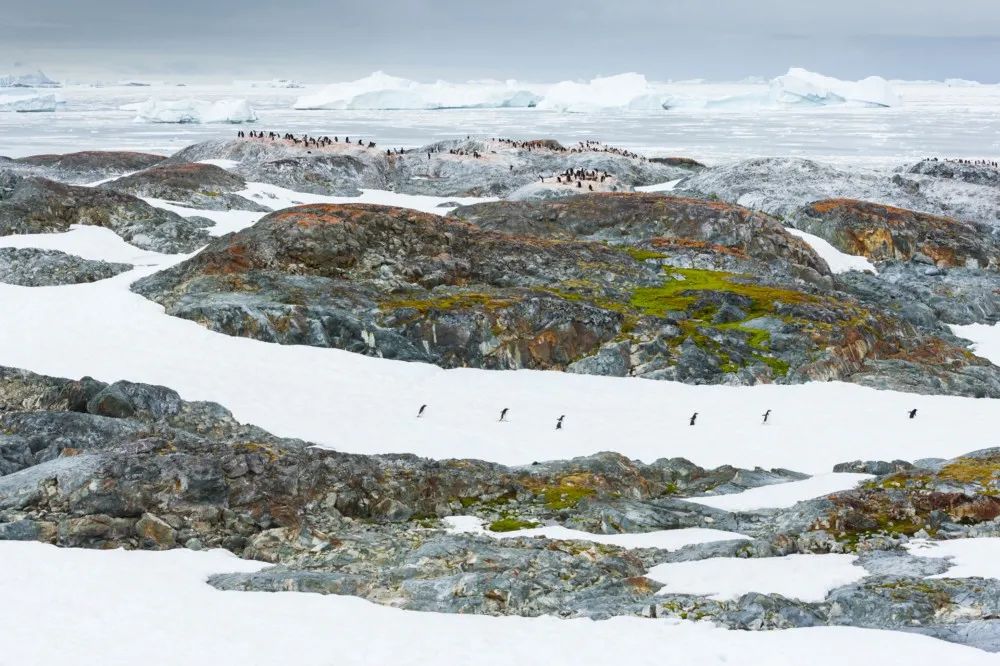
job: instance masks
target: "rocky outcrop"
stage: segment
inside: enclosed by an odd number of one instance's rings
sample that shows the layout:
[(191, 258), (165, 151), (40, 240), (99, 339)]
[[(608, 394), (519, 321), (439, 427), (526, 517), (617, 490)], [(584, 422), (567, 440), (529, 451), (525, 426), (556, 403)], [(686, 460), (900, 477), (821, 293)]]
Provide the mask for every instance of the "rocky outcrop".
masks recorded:
[(460, 207), (449, 215), (470, 222), (482, 228), (512, 234), (532, 235), (551, 238), (595, 240), (620, 245), (656, 248), (688, 243), (699, 243), (718, 248), (719, 252), (730, 257), (747, 259), (738, 268), (754, 274), (768, 273), (768, 269), (817, 281), (821, 275), (829, 275), (829, 268), (805, 242), (793, 236), (774, 218), (739, 206), (709, 201), (652, 194), (594, 194), (547, 202), (521, 202), (499, 201)]
[(0, 282), (28, 287), (62, 285), (92, 282), (109, 278), (131, 269), (132, 265), (89, 260), (57, 251), (28, 248), (0, 248)]
[(979, 164), (949, 160), (931, 159), (933, 160), (924, 160), (908, 168), (906, 173), (930, 176), (937, 178), (950, 179), (962, 182), (993, 187), (1000, 187), (1000, 169), (994, 166), (986, 164)]
[(686, 169), (652, 162), (640, 157), (609, 150), (602, 146), (585, 149), (567, 149), (555, 142), (526, 142), (518, 148), (501, 141), (472, 139), (443, 141), (420, 148), (398, 152), (341, 141), (327, 146), (306, 146), (288, 141), (259, 140), (209, 141), (186, 148), (170, 158), (169, 163), (194, 162), (207, 159), (230, 159), (240, 162), (231, 169), (250, 181), (265, 182), (302, 192), (346, 196), (358, 195), (363, 188), (385, 189), (404, 193), (441, 196), (504, 196), (539, 180), (539, 176), (553, 177), (570, 169), (583, 169), (610, 174), (625, 188), (659, 183), (679, 178), (688, 173)]
[(246, 188), (246, 180), (215, 165), (198, 163), (178, 164), (173, 163), (148, 169), (102, 184), (103, 189), (129, 194), (139, 197), (147, 197), (167, 200), (191, 207), (209, 210), (227, 210), (234, 209), (254, 211), (267, 211), (271, 210), (235, 193)]
[(36, 155), (13, 160), (12, 166), (20, 168), (42, 177), (73, 184), (87, 184), (127, 174), (148, 168), (163, 161), (165, 157), (161, 155), (123, 151), (84, 151), (75, 153)]
[(961, 221), (994, 225), (1000, 224), (1000, 189), (992, 186), (959, 180), (934, 173), (905, 172), (895, 173), (858, 167), (843, 168), (799, 158), (764, 158), (747, 160), (707, 169), (690, 176), (677, 185), (675, 192), (705, 198), (716, 198), (790, 219), (798, 209), (815, 201), (844, 198), (870, 202), (954, 218)]
[(921, 259), (939, 267), (1000, 268), (1000, 227), (961, 222), (951, 218), (926, 214), (884, 205), (848, 199), (830, 199), (811, 203), (795, 213), (791, 222), (796, 228), (823, 238), (845, 253), (864, 256), (877, 263)]
[(702, 171), (707, 166), (691, 158), (683, 157), (652, 157), (648, 160), (653, 163), (662, 164), (668, 166), (681, 168), (690, 171)]
[[(858, 373), (879, 372), (885, 358), (932, 365), (936, 379), (918, 387), (906, 376), (906, 388), (936, 392), (944, 372), (949, 390), (965, 394), (1000, 395), (998, 369), (972, 354), (939, 323), (917, 326), (826, 288), (782, 277), (794, 271), (794, 263), (780, 264), (782, 253), (816, 263), (816, 257), (765, 218), (759, 219), (760, 236), (741, 242), (784, 270), (772, 270), (762, 261), (758, 276), (688, 266), (713, 265), (748, 256), (730, 247), (683, 239), (667, 239), (655, 250), (487, 231), (471, 224), (401, 209), (359, 205), (310, 205), (269, 214), (250, 229), (218, 239), (190, 260), (134, 283), (133, 290), (164, 305), (168, 313), (197, 321), (217, 331), (274, 342), (332, 347), (389, 358), (430, 362), (446, 367), (568, 369), (575, 371), (707, 383), (795, 382), (833, 378), (849, 380)], [(735, 220), (721, 215), (718, 234), (740, 234)], [(703, 228), (685, 217), (680, 224)]]
[(125, 240), (143, 249), (169, 253), (189, 252), (206, 243), (208, 235), (202, 226), (206, 222), (182, 217), (174, 213), (154, 207), (133, 196), (96, 188), (74, 186), (36, 177), (25, 177), (0, 172), (0, 235), (61, 232), (76, 224), (100, 226), (111, 229)]
[[(786, 470), (703, 469), (683, 459), (660, 460), (648, 465), (611, 453), (513, 468), (474, 460), (428, 460), (409, 455), (362, 456), (319, 449), (239, 423), (219, 404), (187, 402), (167, 388), (127, 382), (70, 381), (0, 367), (0, 539), (37, 540), (69, 547), (163, 549), (224, 547), (241, 556), (276, 564), (257, 573), (213, 575), (209, 582), (220, 589), (348, 594), (407, 609), (478, 614), (607, 618), (621, 615), (695, 617), (735, 628), (757, 630), (820, 625), (845, 625), (916, 631), (989, 650), (997, 650), (997, 581), (925, 577), (948, 572), (947, 561), (910, 555), (897, 548), (911, 537), (1000, 535), (1000, 505), (993, 495), (1000, 480), (997, 449), (973, 453), (929, 468), (902, 462), (848, 465), (883, 475), (858, 488), (786, 508), (735, 514), (684, 501), (683, 496), (730, 492), (802, 477)], [(856, 552), (868, 578), (833, 590), (823, 602), (806, 603), (754, 592), (724, 603), (693, 595), (657, 594), (661, 585), (644, 576), (654, 565), (716, 557), (780, 557), (791, 553)], [(439, 519), (454, 515), (474, 516), (499, 530), (554, 523), (603, 534), (698, 526), (739, 531), (752, 538), (695, 545), (668, 552), (654, 548), (628, 549), (586, 541), (448, 533)]]
[(882, 265), (878, 277), (866, 273), (854, 272), (837, 275), (837, 287), (856, 295), (866, 301), (893, 304), (898, 315), (917, 324), (924, 325), (939, 321), (955, 324), (968, 324), (977, 323), (994, 324), (1000, 322), (1000, 271), (958, 268), (943, 269), (930, 264), (930, 260), (918, 257), (910, 262)]

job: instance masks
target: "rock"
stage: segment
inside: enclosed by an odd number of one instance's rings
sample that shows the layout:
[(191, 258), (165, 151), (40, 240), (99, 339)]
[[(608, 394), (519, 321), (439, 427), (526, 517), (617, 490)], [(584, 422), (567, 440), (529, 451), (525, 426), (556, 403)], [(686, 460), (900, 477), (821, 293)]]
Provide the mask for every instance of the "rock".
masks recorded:
[(214, 165), (198, 163), (172, 163), (153, 167), (116, 179), (100, 186), (104, 189), (129, 194), (138, 197), (148, 197), (177, 202), (190, 207), (209, 210), (228, 210), (235, 209), (267, 212), (271, 210), (236, 193), (246, 188), (246, 181), (240, 176)]
[(841, 463), (834, 466), (832, 471), (835, 473), (858, 473), (882, 476), (894, 473), (913, 469), (913, 465), (907, 461), (897, 460), (891, 462), (881, 461), (857, 461)]
[(804, 241), (789, 234), (777, 220), (741, 207), (700, 200), (651, 194), (585, 194), (565, 200), (537, 202), (490, 202), (461, 207), (451, 212), (450, 216), (475, 224), (481, 228), (510, 234), (603, 241), (621, 245), (650, 247), (648, 251), (637, 254), (655, 259), (665, 257), (678, 245), (704, 244), (729, 257), (732, 262), (743, 259), (739, 267), (755, 274), (763, 274), (768, 269), (752, 265), (749, 259), (796, 276), (809, 275), (814, 280), (829, 273), (829, 268)]
[(17, 176), (0, 172), (0, 235), (63, 232), (75, 224), (102, 226), (110, 229), (127, 241), (143, 249), (167, 253), (190, 252), (206, 242), (208, 235), (198, 223), (190, 221), (172, 212), (155, 208), (135, 197), (96, 188), (72, 186), (41, 178)]
[(50, 286), (93, 282), (109, 278), (131, 269), (132, 265), (88, 260), (58, 251), (29, 248), (0, 248), (0, 282), (22, 286)]
[[(994, 496), (1000, 477), (1000, 449), (983, 449), (946, 462), (935, 471), (913, 468), (884, 475), (857, 489), (779, 509), (734, 514), (684, 500), (682, 496), (735, 491), (804, 477), (789, 470), (703, 469), (683, 459), (663, 459), (647, 465), (612, 453), (510, 468), (477, 460), (430, 461), (410, 455), (376, 456), (348, 455), (281, 438), (237, 422), (217, 404), (184, 402), (168, 389), (125, 382), (105, 386), (92, 380), (76, 382), (0, 368), (0, 461), (27, 455), (15, 471), (0, 469), (0, 539), (40, 540), (63, 546), (102, 548), (227, 548), (238, 555), (276, 564), (259, 572), (215, 575), (208, 581), (218, 589), (346, 594), (412, 610), (503, 615), (607, 618), (621, 616), (702, 617), (731, 628), (758, 630), (834, 624), (915, 631), (995, 650), (998, 582), (979, 579), (928, 579), (950, 567), (947, 560), (917, 557), (897, 549), (912, 527), (903, 518), (914, 515), (936, 535), (1000, 535), (1000, 507)], [(760, 557), (855, 551), (870, 577), (832, 591), (824, 602), (806, 603), (760, 593), (722, 602), (691, 595), (665, 595), (644, 575), (654, 564), (720, 557)], [(558, 524), (602, 534), (702, 526), (733, 530), (756, 538), (694, 545), (670, 552), (653, 549), (625, 549), (593, 542), (449, 533), (439, 528), (438, 518), (458, 512), (475, 516), (488, 525), (497, 520)], [(96, 391), (132, 408), (114, 418), (70, 411), (68, 396)]]
[(165, 157), (153, 154), (122, 151), (84, 151), (75, 153), (38, 155), (20, 158), (12, 161), (8, 168), (19, 169), (31, 174), (71, 184), (87, 184), (127, 174), (148, 168), (163, 161)]
[(159, 518), (146, 512), (135, 524), (135, 531), (143, 548), (158, 549), (172, 548), (175, 544), (175, 532), (171, 526)]
[[(740, 251), (695, 241), (674, 244), (654, 253), (595, 242), (516, 236), (409, 210), (360, 205), (309, 205), (271, 213), (251, 228), (217, 239), (195, 257), (135, 283), (132, 289), (162, 304), (169, 314), (195, 320), (217, 331), (273, 342), (331, 347), (388, 358), (429, 362), (448, 367), (567, 369), (701, 383), (753, 383), (882, 377), (894, 386), (929, 392), (1000, 395), (1000, 373), (985, 360), (969, 355), (965, 345), (934, 319), (916, 325), (899, 319), (881, 303), (872, 309), (841, 294), (829, 294), (827, 281), (814, 269), (785, 261), (785, 254), (809, 262), (816, 256), (782, 240), (788, 234), (772, 220), (759, 219), (762, 231), (751, 244), (760, 261), (746, 254), (739, 274), (714, 269)], [(736, 221), (750, 212), (722, 207), (718, 233), (742, 234)], [(641, 218), (642, 199), (607, 197), (601, 207), (620, 201), (630, 217)], [(707, 221), (694, 217), (678, 224), (704, 229)], [(790, 275), (807, 273), (819, 282), (801, 282)], [(920, 385), (913, 379), (932, 377)]]
[(856, 167), (842, 168), (801, 158), (765, 158), (747, 160), (703, 170), (687, 177), (674, 189), (675, 193), (707, 198), (717, 198), (788, 219), (792, 219), (797, 210), (813, 202), (836, 198), (847, 198), (953, 218), (964, 222), (994, 224), (1000, 221), (1000, 190), (994, 186), (967, 182), (935, 174), (910, 173), (905, 176)]
[(150, 415), (157, 419), (177, 414), (181, 404), (179, 396), (175, 391), (163, 387), (119, 381), (100, 390), (87, 402), (87, 411), (93, 414), (115, 418), (126, 418), (141, 413)]
[(889, 206), (848, 199), (830, 199), (811, 203), (794, 214), (793, 223), (796, 228), (825, 239), (840, 250), (848, 254), (864, 256), (877, 263), (911, 260), (919, 254), (921, 261), (928, 258), (939, 267), (1000, 268), (1000, 233), (993, 227), (987, 225), (960, 221), (947, 217), (926, 214)]
[(628, 342), (612, 342), (604, 345), (593, 355), (585, 357), (569, 364), (566, 368), (567, 372), (579, 374), (588, 374), (619, 377), (623, 377), (628, 375), (630, 364)]
[(270, 183), (298, 191), (339, 196), (357, 196), (363, 188), (390, 190), (410, 194), (441, 196), (504, 196), (539, 180), (540, 173), (551, 179), (569, 169), (583, 169), (610, 174), (624, 189), (674, 180), (689, 172), (685, 169), (652, 162), (640, 156), (600, 146), (566, 148), (553, 141), (528, 141), (517, 147), (500, 141), (469, 139), (443, 141), (420, 148), (389, 154), (382, 149), (340, 142), (324, 147), (295, 145), (290, 142), (265, 140), (209, 141), (186, 148), (170, 158), (166, 164), (188, 163), (208, 159), (232, 159), (240, 163), (231, 170), (250, 181)]

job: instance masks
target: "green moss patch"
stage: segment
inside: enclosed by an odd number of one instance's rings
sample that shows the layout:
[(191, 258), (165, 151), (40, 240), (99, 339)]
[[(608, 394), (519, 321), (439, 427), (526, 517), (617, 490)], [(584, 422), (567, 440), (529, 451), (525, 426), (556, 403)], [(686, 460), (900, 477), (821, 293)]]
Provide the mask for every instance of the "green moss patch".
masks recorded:
[(509, 532), (524, 529), (528, 529), (536, 527), (540, 524), (532, 521), (521, 520), (514, 518), (505, 517), (494, 521), (489, 525), (489, 530), (495, 532)]

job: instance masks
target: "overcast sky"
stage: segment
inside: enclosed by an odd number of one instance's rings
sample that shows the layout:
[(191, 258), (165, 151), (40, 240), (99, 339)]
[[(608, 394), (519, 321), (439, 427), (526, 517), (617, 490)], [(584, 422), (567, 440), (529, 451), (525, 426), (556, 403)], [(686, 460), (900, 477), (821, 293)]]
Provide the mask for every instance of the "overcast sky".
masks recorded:
[(733, 80), (752, 75), (773, 76), (793, 65), (848, 79), (877, 73), (888, 78), (935, 79), (958, 77), (993, 82), (1000, 80), (1000, 0), (712, 0), (161, 0), (0, 0), (0, 73), (38, 67), (54, 78), (154, 77), (180, 80), (284, 77), (320, 83), (357, 78), (378, 69), (400, 76), (420, 79), (515, 78), (542, 82), (635, 71), (655, 80), (693, 78)]

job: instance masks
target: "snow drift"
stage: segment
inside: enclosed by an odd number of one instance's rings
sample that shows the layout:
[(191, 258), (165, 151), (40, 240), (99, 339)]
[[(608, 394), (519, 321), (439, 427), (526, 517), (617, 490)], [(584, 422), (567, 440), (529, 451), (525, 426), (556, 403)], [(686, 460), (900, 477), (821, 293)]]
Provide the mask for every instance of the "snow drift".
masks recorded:
[(210, 102), (195, 100), (164, 101), (153, 98), (141, 103), (125, 105), (120, 109), (136, 112), (135, 122), (162, 123), (234, 123), (255, 122), (258, 117), (246, 99), (233, 99)]
[(50, 112), (55, 111), (59, 102), (57, 98), (54, 94), (48, 94), (31, 93), (20, 95), (4, 95), (0, 96), (0, 112)]

